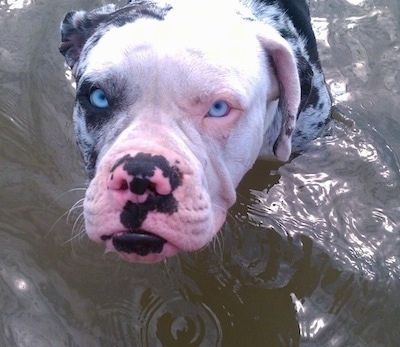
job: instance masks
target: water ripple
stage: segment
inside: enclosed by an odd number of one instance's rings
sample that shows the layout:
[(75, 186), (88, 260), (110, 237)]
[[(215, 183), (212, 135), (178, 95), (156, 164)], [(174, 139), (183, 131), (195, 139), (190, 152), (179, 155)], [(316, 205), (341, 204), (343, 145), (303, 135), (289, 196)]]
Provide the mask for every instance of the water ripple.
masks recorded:
[(222, 329), (218, 318), (205, 303), (198, 301), (185, 299), (186, 295), (179, 293), (166, 300), (159, 296), (149, 289), (144, 294), (142, 298), (142, 304), (144, 307), (140, 318), (141, 324), (141, 340), (144, 346), (174, 346), (178, 345), (191, 346), (220, 346), (222, 338)]
[(284, 166), (279, 169), (280, 182), (267, 191), (257, 192), (258, 203), (250, 205), (250, 212), (262, 220), (265, 225), (273, 227), (279, 225), (284, 235), (305, 234), (321, 245), (338, 260), (348, 264), (373, 278), (381, 275), (382, 265), (393, 276), (400, 276), (399, 268), (400, 260), (400, 237), (397, 226), (400, 221), (400, 215), (398, 205), (398, 196), (400, 176), (399, 166), (388, 144), (376, 146), (377, 139), (384, 142), (372, 127), (349, 129), (336, 125), (334, 136), (318, 140), (313, 148)]

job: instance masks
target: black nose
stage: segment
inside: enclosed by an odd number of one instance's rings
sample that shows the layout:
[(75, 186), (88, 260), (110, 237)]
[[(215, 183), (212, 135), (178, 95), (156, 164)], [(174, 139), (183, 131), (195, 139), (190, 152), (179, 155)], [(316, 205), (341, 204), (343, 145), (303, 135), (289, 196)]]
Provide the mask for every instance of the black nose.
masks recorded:
[(112, 237), (112, 241), (113, 245), (117, 251), (123, 252), (128, 254), (135, 253), (141, 256), (145, 256), (151, 253), (160, 253), (162, 250), (166, 240), (154, 234), (153, 234), (140, 230), (137, 231), (124, 233), (125, 234), (116, 235)]

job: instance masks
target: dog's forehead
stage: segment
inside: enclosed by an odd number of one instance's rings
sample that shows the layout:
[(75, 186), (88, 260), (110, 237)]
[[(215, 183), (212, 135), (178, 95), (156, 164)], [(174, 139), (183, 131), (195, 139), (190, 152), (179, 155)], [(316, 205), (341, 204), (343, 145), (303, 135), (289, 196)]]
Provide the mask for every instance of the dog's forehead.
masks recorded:
[(167, 57), (171, 59), (179, 59), (181, 64), (187, 63), (191, 64), (203, 61), (216, 66), (232, 67), (255, 63), (258, 59), (258, 54), (262, 54), (255, 32), (249, 23), (241, 18), (235, 10), (230, 9), (223, 15), (215, 8), (210, 9), (206, 6), (193, 6), (194, 2), (188, 1), (172, 6), (162, 19), (149, 16), (139, 18), (121, 25), (110, 25), (102, 30), (95, 42), (89, 42), (87, 52), (81, 61), (87, 71), (100, 71), (111, 66), (124, 66), (128, 63), (140, 64), (142, 57), (147, 64), (152, 62), (149, 58), (157, 59), (158, 64)]

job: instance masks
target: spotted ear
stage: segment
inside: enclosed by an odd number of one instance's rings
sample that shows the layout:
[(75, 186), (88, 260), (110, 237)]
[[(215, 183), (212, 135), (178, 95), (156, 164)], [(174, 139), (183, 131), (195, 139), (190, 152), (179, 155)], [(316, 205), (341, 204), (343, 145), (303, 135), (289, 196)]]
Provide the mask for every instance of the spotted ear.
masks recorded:
[(270, 58), (272, 64), (275, 71), (279, 87), (279, 110), (281, 114), (281, 129), (278, 137), (273, 146), (274, 153), (278, 160), (287, 161), (290, 156), (292, 148), (291, 140), (296, 124), (297, 115), (300, 102), (301, 90), (298, 71), (294, 54), (288, 42), (282, 38), (276, 30), (268, 26), (264, 26), (263, 33), (257, 36)]
[(115, 11), (115, 5), (108, 5), (90, 12), (80, 11), (69, 12), (65, 17), (61, 25), (60, 32), (61, 30), (61, 41), (59, 48), (60, 53), (64, 56), (67, 63), (71, 68), (76, 64), (80, 57), (81, 52), (86, 42), (92, 35), (98, 26), (104, 21), (108, 14)]

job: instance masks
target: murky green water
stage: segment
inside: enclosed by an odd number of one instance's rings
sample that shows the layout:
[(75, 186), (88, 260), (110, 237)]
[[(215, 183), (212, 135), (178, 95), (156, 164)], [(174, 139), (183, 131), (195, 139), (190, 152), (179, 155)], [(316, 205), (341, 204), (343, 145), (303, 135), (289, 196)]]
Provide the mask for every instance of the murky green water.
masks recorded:
[(101, 1), (21, 0), (0, 0), (0, 346), (325, 346), (398, 346), (400, 339), (400, 66), (400, 3), (396, 0), (311, 0), (312, 10), (326, 76), (342, 113), (355, 122), (354, 127), (333, 121), (327, 136), (317, 140), (302, 154), (284, 166), (259, 161), (239, 187), (239, 197), (221, 234), (209, 248), (195, 254), (184, 254), (157, 265), (128, 264), (89, 241), (82, 233), (79, 203), (69, 216), (67, 211), (84, 196), (85, 175), (72, 131), (71, 115), (73, 90), (58, 49), (60, 19), (71, 9), (96, 7)]

